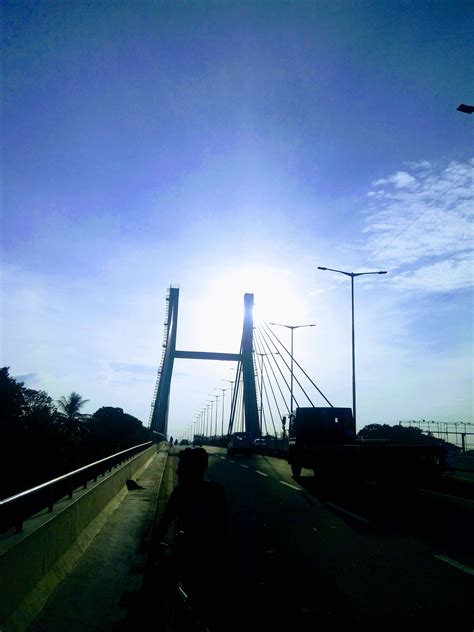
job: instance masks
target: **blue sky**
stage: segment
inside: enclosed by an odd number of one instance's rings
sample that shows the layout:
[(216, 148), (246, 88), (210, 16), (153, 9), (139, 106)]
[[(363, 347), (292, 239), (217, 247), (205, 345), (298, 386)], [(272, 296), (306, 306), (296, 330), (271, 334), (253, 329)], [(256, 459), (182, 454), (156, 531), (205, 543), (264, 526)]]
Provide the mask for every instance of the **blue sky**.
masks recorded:
[[(317, 327), (295, 333), (296, 355), (335, 404), (350, 405), (350, 287), (345, 278), (316, 270), (318, 265), (347, 270), (387, 269), (388, 275), (357, 280), (356, 297), (359, 425), (403, 419), (472, 420), (473, 283), (472, 234), (473, 117), (455, 111), (460, 102), (473, 103), (474, 95), (469, 43), (474, 23), (472, 5), (464, 2), (363, 2), (224, 3), (204, 2), (5, 3), (3, 15), (2, 278), (2, 362), (34, 388), (43, 388), (56, 398), (75, 390), (90, 399), (89, 412), (103, 405), (117, 405), (147, 422), (161, 344), (166, 289), (171, 282), (181, 284), (179, 348), (236, 351), (240, 341), (243, 292), (252, 292), (264, 318), (292, 323), (315, 322)], [(222, 379), (232, 375), (228, 364), (179, 362), (173, 386), (169, 431), (178, 435)]]

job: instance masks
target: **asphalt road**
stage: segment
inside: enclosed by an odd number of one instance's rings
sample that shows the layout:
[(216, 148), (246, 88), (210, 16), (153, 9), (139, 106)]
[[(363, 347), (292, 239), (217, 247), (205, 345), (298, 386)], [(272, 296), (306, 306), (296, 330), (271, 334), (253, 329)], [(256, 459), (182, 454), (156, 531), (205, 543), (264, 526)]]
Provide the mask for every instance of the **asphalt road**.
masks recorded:
[(223, 449), (207, 447), (210, 458), (207, 478), (219, 481), (226, 489), (231, 528), (231, 544), (207, 572), (218, 575), (228, 588), (226, 608), (220, 619), (221, 630), (247, 629), (282, 630), (443, 630), (473, 632), (474, 625), (474, 503), (460, 504), (440, 496), (434, 498), (423, 493), (398, 495), (367, 486), (363, 489), (351, 488), (349, 482), (341, 488), (322, 487), (310, 472), (303, 470), (303, 476), (295, 482), (286, 462), (275, 458), (260, 456), (227, 458)]

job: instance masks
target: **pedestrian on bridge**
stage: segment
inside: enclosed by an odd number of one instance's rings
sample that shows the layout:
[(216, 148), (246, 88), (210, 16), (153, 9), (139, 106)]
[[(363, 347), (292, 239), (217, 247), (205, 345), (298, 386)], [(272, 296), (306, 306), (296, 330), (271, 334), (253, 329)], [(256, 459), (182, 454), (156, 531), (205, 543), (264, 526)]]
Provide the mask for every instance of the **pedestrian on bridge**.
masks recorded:
[(228, 521), (226, 500), (224, 487), (219, 482), (204, 480), (208, 465), (208, 453), (202, 448), (187, 448), (179, 453), (178, 475), (179, 483), (173, 491), (167, 503), (162, 518), (153, 535), (154, 548), (158, 548), (170, 529), (174, 525), (174, 554), (171, 568), (163, 569), (163, 575), (173, 576), (172, 583), (182, 582), (191, 595), (193, 600), (206, 613), (205, 618), (214, 620), (215, 624), (212, 629), (217, 629), (217, 621), (224, 605), (224, 593), (226, 583), (216, 570), (227, 548), (228, 532)]

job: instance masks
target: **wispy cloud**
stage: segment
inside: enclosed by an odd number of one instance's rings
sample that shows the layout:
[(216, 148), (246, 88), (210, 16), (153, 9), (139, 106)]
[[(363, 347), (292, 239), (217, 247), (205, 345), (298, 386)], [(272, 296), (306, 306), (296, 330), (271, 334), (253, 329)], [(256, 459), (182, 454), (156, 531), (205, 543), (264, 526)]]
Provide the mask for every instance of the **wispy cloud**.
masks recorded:
[(412, 186), (416, 183), (416, 179), (411, 175), (404, 171), (399, 171), (392, 175), (387, 178), (383, 178), (378, 180), (373, 183), (373, 186), (380, 186), (389, 184), (393, 184), (394, 187), (398, 189)]
[(472, 250), (474, 231), (474, 198), (473, 173), (474, 159), (463, 162), (453, 161), (446, 165), (425, 161), (410, 164), (411, 173), (401, 171), (373, 182), (374, 190), (369, 192), (370, 201), (366, 215), (364, 232), (367, 236), (366, 250), (372, 253), (372, 260), (381, 262), (393, 272), (398, 272), (392, 283), (402, 288), (422, 290), (427, 292), (448, 291), (469, 287), (474, 281)]
[(112, 362), (110, 365), (113, 370), (117, 372), (123, 372), (144, 375), (155, 375), (157, 371), (157, 367), (151, 365), (141, 364), (122, 362)]
[(38, 373), (27, 373), (29, 374), (19, 375), (14, 375), (13, 377), (16, 381), (25, 383), (28, 385), (33, 385), (38, 383), (41, 379)]

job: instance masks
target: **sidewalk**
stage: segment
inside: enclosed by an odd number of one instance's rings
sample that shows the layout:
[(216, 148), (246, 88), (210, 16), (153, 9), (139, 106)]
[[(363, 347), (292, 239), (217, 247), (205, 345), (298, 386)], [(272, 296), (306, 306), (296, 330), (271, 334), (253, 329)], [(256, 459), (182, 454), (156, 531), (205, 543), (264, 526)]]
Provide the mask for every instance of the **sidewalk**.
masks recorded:
[(166, 450), (155, 454), (147, 467), (135, 480), (144, 488), (129, 491), (120, 504), (108, 518), (105, 524), (71, 572), (55, 591), (39, 616), (29, 629), (32, 632), (74, 632), (94, 631), (108, 632), (114, 630), (126, 616), (130, 596), (141, 588), (145, 559), (142, 545), (153, 524), (159, 491), (168, 455)]

